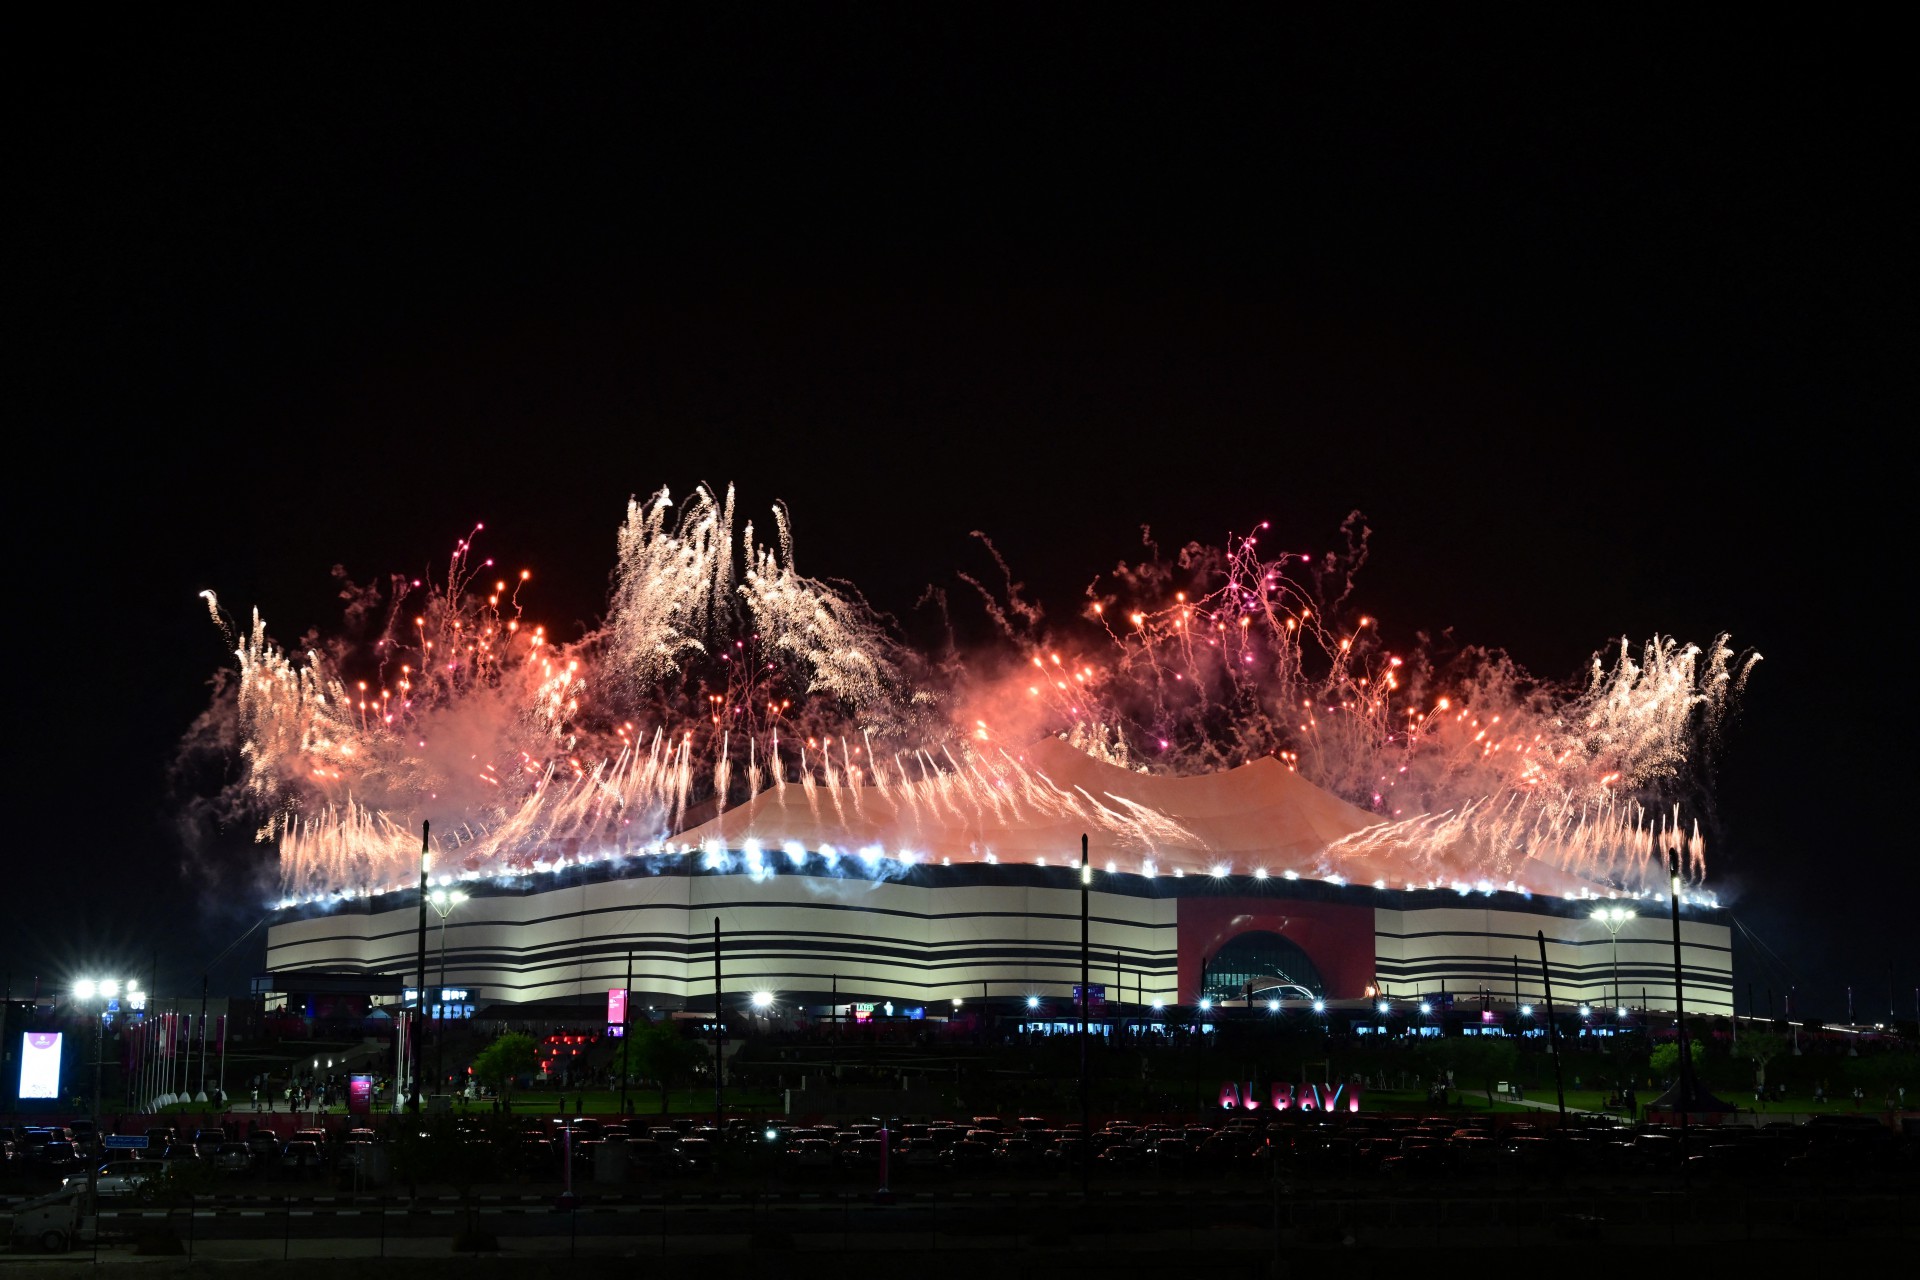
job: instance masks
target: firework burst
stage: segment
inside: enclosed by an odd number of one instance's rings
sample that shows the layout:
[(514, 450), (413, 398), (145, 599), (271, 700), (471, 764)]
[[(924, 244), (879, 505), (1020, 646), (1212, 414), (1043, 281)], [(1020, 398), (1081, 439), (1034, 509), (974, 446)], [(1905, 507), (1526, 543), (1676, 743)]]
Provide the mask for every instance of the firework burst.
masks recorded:
[(1263, 532), (1121, 567), (1092, 584), (1082, 616), (1055, 630), (1018, 596), (986, 602), (1000, 633), (994, 650), (936, 665), (854, 592), (797, 573), (786, 512), (776, 507), (770, 545), (736, 523), (734, 493), (699, 489), (678, 505), (665, 490), (631, 503), (619, 530), (607, 622), (579, 640), (558, 644), (521, 607), (530, 573), (500, 574), (461, 538), (442, 576), (346, 587), (348, 626), (338, 638), (291, 653), (274, 644), (260, 616), (233, 629), (210, 592), (207, 607), (235, 641), (238, 678), (221, 686), (242, 747), (240, 794), (279, 853), (284, 895), (380, 892), (412, 882), (420, 819), (432, 818), (437, 876), (510, 874), (599, 859), (700, 853), (696, 829), (768, 794), (851, 831), (882, 809), (921, 830), (944, 823), (974, 831), (1079, 824), (1103, 833), (1147, 872), (1213, 854), (1206, 835), (1138, 787), (1061, 781), (1026, 748), (1050, 738), (1126, 777), (1197, 777), (1273, 761), (1350, 805), (1352, 816), (1313, 850), (1308, 874), (1402, 885), (1516, 882), (1531, 862), (1617, 888), (1639, 888), (1664, 849), (1683, 842), (1694, 879), (1704, 875), (1704, 840), (1684, 808), (1701, 781), (1699, 766), (1758, 655), (1737, 656), (1722, 636), (1704, 648), (1663, 638), (1608, 648), (1576, 684), (1535, 681), (1497, 651), (1470, 650), (1447, 663), (1387, 647), (1373, 618), (1347, 608), (1366, 535), (1350, 520), (1346, 550), (1319, 558), (1260, 549)]

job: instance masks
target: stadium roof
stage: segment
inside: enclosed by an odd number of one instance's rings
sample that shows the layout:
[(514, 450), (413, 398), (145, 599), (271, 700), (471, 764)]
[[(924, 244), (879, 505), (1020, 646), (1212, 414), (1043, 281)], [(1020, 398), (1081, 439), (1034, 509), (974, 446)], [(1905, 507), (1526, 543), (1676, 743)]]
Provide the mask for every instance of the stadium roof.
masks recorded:
[[(753, 840), (773, 850), (790, 841), (815, 849), (827, 844), (849, 853), (876, 845), (893, 857), (908, 852), (920, 861), (1077, 863), (1081, 834), (1090, 836), (1090, 858), (1097, 867), (1114, 860), (1122, 871), (1138, 871), (1149, 859), (1159, 873), (1207, 874), (1221, 868), (1240, 875), (1258, 872), (1405, 885), (1477, 880), (1487, 874), (1468, 853), (1453, 847), (1379, 850), (1340, 845), (1345, 838), (1382, 824), (1382, 819), (1316, 787), (1270, 756), (1214, 774), (1183, 777), (1140, 773), (1101, 761), (1054, 738), (1025, 749), (1001, 775), (978, 768), (963, 784), (908, 789), (875, 785), (789, 785), (768, 790), (682, 835), (694, 846), (714, 842), (734, 850)], [(1590, 882), (1528, 859), (1513, 874), (1536, 892), (1576, 892)]]

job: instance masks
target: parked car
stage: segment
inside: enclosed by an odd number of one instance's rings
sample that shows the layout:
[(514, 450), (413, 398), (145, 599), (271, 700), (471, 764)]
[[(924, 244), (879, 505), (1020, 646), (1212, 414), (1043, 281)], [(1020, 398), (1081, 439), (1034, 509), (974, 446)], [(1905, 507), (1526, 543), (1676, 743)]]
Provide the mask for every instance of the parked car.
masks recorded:
[(213, 1149), (212, 1166), (219, 1172), (226, 1174), (236, 1174), (248, 1172), (253, 1168), (255, 1157), (253, 1152), (246, 1144), (237, 1142), (223, 1142)]
[(969, 1137), (949, 1146), (943, 1155), (947, 1167), (957, 1172), (972, 1172), (990, 1167), (993, 1156), (993, 1147), (987, 1143)]
[(322, 1152), (318, 1144), (309, 1140), (289, 1141), (280, 1154), (281, 1169), (301, 1173), (308, 1173), (319, 1169), (323, 1162)]
[(57, 1169), (70, 1168), (79, 1162), (79, 1154), (71, 1140), (55, 1139), (46, 1142), (40, 1146), (36, 1158), (50, 1168)]
[(797, 1168), (832, 1168), (835, 1162), (835, 1149), (833, 1144), (822, 1138), (802, 1138), (793, 1142), (784, 1152), (787, 1165)]
[[(102, 1197), (116, 1197), (130, 1195), (144, 1184), (162, 1175), (166, 1167), (163, 1162), (122, 1160), (109, 1162), (95, 1170), (96, 1192)], [(84, 1187), (88, 1176), (83, 1172), (70, 1175), (62, 1179), (62, 1187)]]
[(1022, 1138), (1008, 1138), (1002, 1140), (994, 1151), (993, 1162), (995, 1167), (1008, 1170), (1022, 1171), (1036, 1168), (1039, 1162), (1040, 1150), (1035, 1142)]
[(716, 1157), (715, 1144), (712, 1139), (687, 1137), (682, 1139), (678, 1147), (679, 1155), (686, 1161), (688, 1172), (709, 1172), (714, 1168)]
[(630, 1165), (650, 1176), (677, 1176), (688, 1171), (685, 1159), (680, 1155), (676, 1146), (649, 1139), (628, 1139), (626, 1143)]

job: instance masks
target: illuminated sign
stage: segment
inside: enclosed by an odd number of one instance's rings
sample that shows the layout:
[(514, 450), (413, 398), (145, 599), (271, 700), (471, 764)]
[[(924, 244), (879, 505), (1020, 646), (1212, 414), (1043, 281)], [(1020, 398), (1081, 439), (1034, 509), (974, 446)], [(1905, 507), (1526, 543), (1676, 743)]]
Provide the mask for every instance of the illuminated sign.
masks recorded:
[(627, 1021), (628, 990), (623, 988), (615, 988), (608, 991), (606, 1023), (610, 1026), (624, 1026)]
[(1243, 1086), (1229, 1080), (1220, 1086), (1218, 1102), (1222, 1110), (1241, 1109), (1251, 1111), (1268, 1104), (1275, 1111), (1359, 1112), (1362, 1086), (1351, 1084), (1272, 1084), (1264, 1105), (1255, 1084), (1249, 1082)]
[(55, 1099), (60, 1096), (62, 1033), (27, 1032), (23, 1034), (18, 1093), (20, 1099)]
[(373, 1076), (366, 1074), (354, 1074), (349, 1076), (348, 1111), (352, 1114), (371, 1114)]
[[(474, 997), (475, 993), (472, 989), (450, 987), (428, 988), (434, 1004), (464, 1003)], [(419, 988), (407, 985), (402, 992), (402, 1003), (413, 1004), (419, 1000)]]

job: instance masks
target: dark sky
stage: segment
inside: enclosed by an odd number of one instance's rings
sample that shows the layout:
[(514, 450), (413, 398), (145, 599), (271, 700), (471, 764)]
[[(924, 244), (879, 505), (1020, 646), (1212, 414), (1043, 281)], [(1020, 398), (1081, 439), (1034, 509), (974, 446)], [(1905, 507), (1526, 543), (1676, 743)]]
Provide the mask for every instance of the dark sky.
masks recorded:
[[(1056, 27), (1029, 9), (925, 13), (834, 7), (696, 22), (632, 14), (250, 27), (143, 14), (17, 50), (13, 368), (28, 392), (13, 421), (12, 812), (4, 955), (16, 987), (161, 954), (162, 984), (186, 987), (258, 912), (213, 903), (172, 831), (166, 764), (226, 655), (196, 593), (265, 612), (281, 640), (338, 621), (329, 575), (439, 567), (452, 540), (484, 520), (484, 550), (539, 574), (535, 609), (563, 632), (598, 615), (627, 498), (733, 481), (749, 514), (790, 503), (803, 571), (854, 579), (882, 606), (906, 610), (924, 585), (982, 565), (970, 529), (989, 532), (1036, 594), (1062, 605), (1140, 539), (1215, 541), (1269, 519), (1282, 546), (1322, 548), (1355, 508), (1376, 533), (1360, 596), (1392, 635), (1446, 629), (1561, 677), (1616, 635), (1732, 636), (1767, 655), (1726, 741), (1714, 875), (1781, 963), (1740, 965), (1761, 989), (1797, 984), (1807, 1011), (1884, 1013), (1891, 962), (1906, 1017), (1916, 982), (1901, 633), (1912, 353), (1912, 111), (1879, 29), (1743, 16), (1739, 29), (1587, 16), (1541, 24), (1316, 17), (1273, 27), (1200, 22), (1179, 7), (1117, 25), (1092, 10)], [(233, 986), (260, 964), (249, 944), (218, 971)]]

